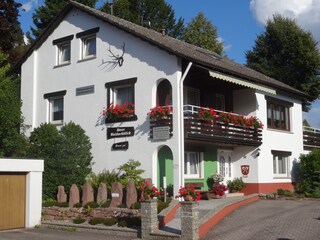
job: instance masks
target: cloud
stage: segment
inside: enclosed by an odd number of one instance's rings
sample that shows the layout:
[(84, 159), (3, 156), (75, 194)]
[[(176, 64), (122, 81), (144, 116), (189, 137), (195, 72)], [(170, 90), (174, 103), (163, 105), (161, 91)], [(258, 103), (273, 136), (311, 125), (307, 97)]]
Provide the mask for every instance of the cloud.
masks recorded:
[(310, 31), (314, 36), (315, 40), (320, 41), (320, 33), (319, 29), (320, 21), (320, 0), (250, 0), (250, 9), (257, 21), (265, 25), (268, 19), (272, 19), (274, 14), (280, 14), (286, 17), (296, 20), (299, 26), (306, 30)]
[(37, 6), (38, 4), (38, 0), (30, 0), (30, 1), (22, 5), (22, 9), (26, 12), (27, 12), (33, 9), (33, 7)]
[(225, 45), (223, 38), (219, 37), (217, 37), (217, 42), (219, 43), (223, 43), (223, 51), (225, 52), (231, 49), (232, 47), (232, 45), (231, 44)]

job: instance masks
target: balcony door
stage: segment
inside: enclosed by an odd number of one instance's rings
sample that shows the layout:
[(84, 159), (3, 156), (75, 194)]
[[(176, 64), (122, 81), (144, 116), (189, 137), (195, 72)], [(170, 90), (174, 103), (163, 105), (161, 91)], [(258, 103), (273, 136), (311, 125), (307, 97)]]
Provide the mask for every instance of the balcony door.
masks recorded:
[(223, 183), (226, 184), (228, 180), (232, 180), (233, 179), (232, 162), (232, 151), (228, 150), (218, 150), (218, 173), (220, 173), (224, 178), (224, 179)]
[(200, 106), (200, 93), (199, 89), (188, 87), (184, 87), (183, 97), (184, 99), (184, 105), (187, 105)]

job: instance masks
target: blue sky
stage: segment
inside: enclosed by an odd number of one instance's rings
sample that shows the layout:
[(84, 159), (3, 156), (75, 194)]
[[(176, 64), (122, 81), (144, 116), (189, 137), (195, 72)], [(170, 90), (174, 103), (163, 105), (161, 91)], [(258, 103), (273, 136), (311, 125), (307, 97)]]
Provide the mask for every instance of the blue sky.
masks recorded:
[[(320, 0), (220, 0), (216, 1), (210, 0), (166, 0), (166, 2), (171, 4), (175, 12), (176, 18), (182, 16), (185, 20), (185, 24), (193, 18), (201, 11), (211, 21), (213, 25), (217, 27), (219, 38), (223, 41), (225, 54), (231, 59), (238, 63), (242, 64), (246, 64), (245, 52), (253, 48), (256, 37), (264, 31), (265, 24), (268, 18), (272, 18), (273, 14), (278, 13), (291, 18), (295, 19), (302, 28), (311, 32), (316, 40), (320, 42), (320, 33), (319, 29), (320, 23)], [(43, 0), (15, 0), (22, 3), (25, 11), (20, 12), (20, 22), (24, 32), (29, 31), (32, 24), (32, 14), (36, 8), (43, 4)], [(320, 128), (320, 101), (316, 101), (309, 113), (305, 113), (304, 116), (313, 127)], [(104, 1), (99, 0), (99, 4)]]

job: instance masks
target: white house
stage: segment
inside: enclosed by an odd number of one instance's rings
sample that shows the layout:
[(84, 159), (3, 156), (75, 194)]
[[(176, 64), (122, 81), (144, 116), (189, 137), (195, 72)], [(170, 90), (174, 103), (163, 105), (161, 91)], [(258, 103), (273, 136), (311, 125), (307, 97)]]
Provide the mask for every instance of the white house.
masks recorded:
[[(247, 185), (244, 193), (273, 191), (279, 188), (292, 189), (291, 173), (294, 162), (304, 150), (303, 139), (301, 99), (308, 96), (289, 86), (211, 52), (180, 41), (153, 30), (142, 27), (75, 2), (70, 2), (56, 17), (31, 47), (20, 63), (22, 82), (21, 96), (23, 103), (22, 110), (26, 124), (32, 125), (30, 132), (42, 123), (49, 122), (58, 126), (72, 121), (84, 128), (92, 143), (92, 149), (95, 173), (105, 169), (114, 169), (131, 159), (140, 161), (145, 172), (143, 177), (151, 177), (155, 186), (163, 186), (163, 177), (166, 176), (166, 185), (173, 184), (176, 193), (178, 187), (190, 182), (195, 183), (203, 189), (208, 189), (207, 178), (217, 171), (224, 175), (226, 180), (243, 176)], [(110, 104), (122, 106), (126, 103), (133, 103), (134, 107), (127, 106), (128, 112), (120, 118), (107, 119), (103, 114)], [(148, 112), (157, 105), (167, 105), (172, 107), (172, 113), (165, 119), (150, 119)], [(205, 121), (199, 114), (200, 106), (215, 109), (216, 117), (215, 121)], [(246, 121), (250, 116), (258, 118), (264, 125), (264, 129), (249, 127)], [(228, 124), (228, 118), (243, 119), (242, 123)], [(239, 117), (230, 116), (230, 113), (244, 114), (246, 119)]]

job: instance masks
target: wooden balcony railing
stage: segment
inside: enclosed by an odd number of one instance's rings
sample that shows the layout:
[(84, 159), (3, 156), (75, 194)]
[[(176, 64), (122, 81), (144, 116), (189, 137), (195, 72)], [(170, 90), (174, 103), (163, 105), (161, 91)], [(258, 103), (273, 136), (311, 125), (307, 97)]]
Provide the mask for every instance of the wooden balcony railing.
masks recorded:
[(320, 129), (317, 129), (309, 127), (304, 127), (303, 134), (303, 138), (304, 150), (312, 151), (313, 150), (318, 148), (319, 150), (320, 148)]

